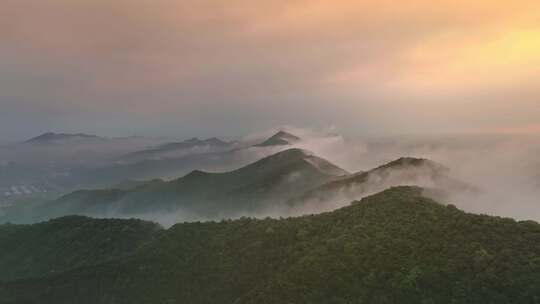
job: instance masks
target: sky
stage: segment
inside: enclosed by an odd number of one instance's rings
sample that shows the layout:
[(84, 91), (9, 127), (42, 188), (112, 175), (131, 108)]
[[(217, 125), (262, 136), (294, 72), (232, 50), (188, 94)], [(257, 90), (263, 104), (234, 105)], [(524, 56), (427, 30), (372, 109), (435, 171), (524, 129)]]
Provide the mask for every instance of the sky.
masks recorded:
[(378, 134), (464, 132), (540, 133), (540, 2), (536, 0), (467, 0), (354, 1), (342, 0), (227, 0), (0, 0), (0, 140), (26, 138), (46, 131), (90, 133), (109, 136), (145, 135), (182, 137), (243, 135), (282, 125), (315, 126), (334, 126), (344, 133), (357, 135)]

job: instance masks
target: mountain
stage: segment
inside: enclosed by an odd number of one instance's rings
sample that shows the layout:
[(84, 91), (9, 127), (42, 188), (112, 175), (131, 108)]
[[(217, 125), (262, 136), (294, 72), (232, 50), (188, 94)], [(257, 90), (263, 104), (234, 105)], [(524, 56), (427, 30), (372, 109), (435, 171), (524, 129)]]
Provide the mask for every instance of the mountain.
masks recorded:
[(125, 190), (129, 190), (137, 188), (145, 185), (149, 183), (158, 182), (163, 182), (163, 180), (159, 179), (155, 179), (150, 181), (146, 180), (147, 181), (133, 180), (127, 179), (111, 187), (112, 189)]
[[(242, 219), (231, 221), (176, 224), (128, 257), (96, 265), (85, 266), (55, 275), (0, 283), (0, 303), (78, 303), (83, 304), (136, 303), (239, 303), (401, 303), (538, 303), (540, 279), (540, 224), (533, 222), (517, 222), (511, 219), (464, 213), (451, 205), (446, 206), (423, 196), (421, 187), (398, 187), (370, 196), (341, 209), (317, 215), (283, 219)], [(29, 240), (22, 238), (21, 244), (31, 244)]]
[(181, 178), (168, 182), (158, 180), (138, 186), (132, 189), (115, 189), (78, 191), (56, 200), (33, 205), (15, 206), (7, 211), (0, 220), (18, 222), (34, 222), (45, 219), (74, 214), (101, 217), (140, 217), (153, 219), (165, 215), (175, 222), (179, 220), (197, 220), (207, 218), (224, 218), (257, 213), (267, 209), (277, 209), (284, 202), (298, 194), (347, 174), (347, 172), (323, 159), (319, 158), (307, 151), (298, 149), (288, 149), (236, 170), (222, 173), (211, 173), (196, 170)]
[(252, 146), (250, 142), (228, 142), (213, 138), (202, 140), (196, 138), (176, 143), (169, 143), (125, 154), (115, 159), (114, 164), (90, 168), (77, 168), (70, 171), (69, 177), (62, 181), (68, 184), (86, 185), (85, 188), (100, 188), (119, 183), (127, 179), (141, 180), (158, 178), (169, 179), (186, 174), (196, 169), (216, 172), (235, 169), (287, 148), (283, 143), (284, 139), (294, 143), (298, 137), (284, 132), (280, 132), (267, 140), (264, 145)]
[(129, 153), (119, 158), (119, 163), (132, 163), (147, 160), (156, 160), (186, 156), (191, 154), (210, 153), (220, 152), (229, 150), (235, 147), (235, 143), (223, 141), (217, 138), (211, 138), (203, 140), (197, 138), (193, 138), (186, 141), (167, 143), (154, 148)]
[(289, 201), (287, 205), (294, 206), (301, 206), (307, 204), (312, 208), (316, 206), (324, 208), (324, 205), (330, 203), (330, 207), (335, 206), (336, 201), (346, 203), (352, 200), (358, 199), (371, 194), (376, 193), (393, 186), (408, 185), (421, 186), (430, 189), (432, 193), (444, 198), (450, 193), (461, 191), (476, 191), (473, 187), (465, 183), (453, 178), (449, 174), (450, 170), (442, 165), (427, 159), (407, 157), (403, 157), (366, 172), (361, 172), (338, 179), (324, 184), (294, 198)]
[(193, 138), (182, 142), (169, 143), (159, 146), (158, 149), (164, 151), (182, 149), (187, 149), (197, 147), (203, 147), (207, 146), (212, 147), (230, 147), (233, 143), (223, 141), (219, 139), (214, 137), (209, 139), (201, 140), (197, 138)]
[(76, 133), (78, 134), (70, 133), (57, 133), (49, 132), (40, 135), (36, 137), (29, 139), (23, 143), (30, 144), (56, 144), (75, 143), (89, 141), (98, 141), (105, 140), (104, 138), (94, 135), (90, 135), (82, 133)]
[[(47, 133), (23, 143), (12, 144), (0, 148), (0, 206), (24, 199), (44, 198), (49, 199), (83, 188), (95, 188), (108, 186), (116, 184), (129, 178), (134, 179), (141, 179), (135, 174), (118, 176), (114, 174), (114, 168), (115, 160), (120, 156), (133, 151), (137, 151), (149, 146), (155, 146), (165, 142), (163, 138), (128, 137), (112, 138), (107, 138), (83, 134), (65, 134)], [(92, 174), (104, 170), (111, 174)], [(156, 176), (145, 176), (146, 180)]]
[(156, 224), (139, 220), (101, 220), (75, 216), (68, 216), (33, 225), (0, 225), (0, 280), (12, 280), (50, 275), (81, 267), (101, 264), (111, 260), (123, 258), (133, 253), (143, 244), (155, 238), (163, 230)]
[(290, 145), (301, 140), (300, 138), (294, 135), (284, 131), (280, 131), (275, 134), (263, 142), (257, 145), (254, 146), (259, 147), (279, 146)]
[[(169, 179), (184, 175), (196, 169), (215, 171), (231, 170), (248, 164), (261, 158), (261, 156), (268, 156), (272, 154), (272, 151), (252, 151), (248, 149), (234, 149), (214, 152), (196, 152), (179, 155), (169, 158), (154, 157), (149, 155), (143, 156), (140, 155), (129, 159), (124, 156), (122, 159), (116, 161), (114, 164), (96, 168), (81, 168), (70, 171), (69, 179), (65, 182), (74, 181), (87, 187), (85, 188), (101, 188), (120, 183), (128, 179), (142, 180), (158, 178)], [(144, 160), (134, 160), (140, 157)]]

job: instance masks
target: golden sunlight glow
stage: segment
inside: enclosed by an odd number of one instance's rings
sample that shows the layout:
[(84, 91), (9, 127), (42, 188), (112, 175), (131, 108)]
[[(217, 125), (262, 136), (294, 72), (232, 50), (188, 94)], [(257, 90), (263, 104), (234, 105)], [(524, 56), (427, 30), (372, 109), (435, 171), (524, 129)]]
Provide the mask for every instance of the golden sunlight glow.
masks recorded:
[(436, 88), (448, 86), (452, 88), (458, 87), (469, 87), (475, 85), (502, 85), (519, 82), (526, 81), (540, 73), (540, 29), (518, 31), (514, 30), (484, 37), (474, 37), (470, 39), (463, 39), (461, 35), (455, 36), (451, 34), (433, 39), (411, 50), (406, 56), (405, 61), (410, 69), (404, 72), (404, 84), (413, 87)]
[[(439, 92), (463, 92), (517, 88), (522, 84), (536, 82), (540, 79), (540, 2), (526, 0), (509, 2), (502, 1), (428, 1), (416, 0), (405, 6), (398, 6), (392, 1), (365, 2), (361, 4), (345, 6), (336, 5), (331, 9), (325, 9), (321, 2), (309, 11), (312, 18), (328, 21), (331, 16), (339, 24), (356, 24), (364, 29), (356, 38), (355, 47), (368, 50), (371, 45), (379, 45), (374, 53), (359, 53), (349, 66), (327, 77), (325, 81), (341, 90), (355, 91), (360, 87), (367, 87), (384, 92), (419, 94)], [(356, 22), (348, 22), (347, 17), (361, 15)], [(297, 22), (303, 18), (288, 18)], [(351, 30), (345, 27), (340, 33)], [(388, 35), (388, 33), (400, 33), (400, 35)]]

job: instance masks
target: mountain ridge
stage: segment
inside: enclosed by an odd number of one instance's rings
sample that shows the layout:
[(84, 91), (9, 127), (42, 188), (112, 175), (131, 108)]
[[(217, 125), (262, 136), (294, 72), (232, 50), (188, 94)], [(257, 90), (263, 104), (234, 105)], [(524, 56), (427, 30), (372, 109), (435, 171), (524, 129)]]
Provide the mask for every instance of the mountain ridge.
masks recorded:
[(123, 163), (131, 163), (151, 159), (163, 159), (186, 156), (195, 153), (207, 153), (225, 151), (234, 148), (235, 144), (234, 142), (227, 142), (215, 137), (202, 140), (194, 137), (190, 139), (179, 142), (171, 142), (162, 144), (158, 146), (126, 154), (118, 158), (118, 162)]
[(166, 182), (159, 180), (149, 183), (142, 183), (131, 189), (109, 189), (76, 191), (53, 201), (45, 202), (27, 209), (20, 210), (15, 207), (11, 213), (3, 218), (13, 219), (18, 217), (36, 222), (34, 215), (42, 214), (47, 218), (73, 214), (102, 217), (121, 216), (139, 216), (140, 214), (162, 212), (170, 214), (175, 212), (200, 214), (202, 218), (209, 217), (213, 218), (231, 216), (244, 212), (257, 212), (263, 209), (285, 201), (296, 193), (301, 192), (349, 173), (303, 149), (287, 149), (235, 170), (216, 173), (205, 172), (196, 170), (182, 177)]
[(256, 147), (260, 147), (281, 146), (290, 145), (295, 143), (301, 140), (301, 138), (285, 131), (279, 131), (273, 135), (272, 136), (261, 143), (260, 143), (254, 146)]
[(64, 141), (71, 141), (94, 140), (105, 140), (105, 138), (94, 135), (82, 133), (61, 133), (47, 132), (22, 142), (28, 144), (45, 144), (60, 143)]
[(424, 158), (406, 157), (402, 157), (395, 160), (379, 166), (367, 171), (360, 172), (343, 177), (316, 187), (287, 202), (288, 205), (293, 206), (303, 203), (307, 201), (313, 204), (323, 204), (330, 201), (334, 204), (336, 200), (349, 201), (358, 199), (368, 194), (379, 192), (389, 187), (404, 185), (415, 185), (438, 189), (441, 195), (453, 190), (464, 191), (474, 191), (473, 187), (450, 176), (450, 169), (441, 164), (435, 162)]
[(400, 187), (392, 188), (352, 203), (348, 206), (328, 213), (284, 219), (242, 219), (231, 221), (177, 224), (127, 258), (93, 266), (86, 266), (62, 273), (39, 278), (0, 283), (0, 303), (78, 303), (82, 304), (143, 303), (247, 303), (406, 303), (534, 303), (538, 294), (540, 263), (540, 224), (533, 222), (517, 222), (511, 219), (465, 213), (451, 205), (442, 204), (424, 196), (422, 187)]

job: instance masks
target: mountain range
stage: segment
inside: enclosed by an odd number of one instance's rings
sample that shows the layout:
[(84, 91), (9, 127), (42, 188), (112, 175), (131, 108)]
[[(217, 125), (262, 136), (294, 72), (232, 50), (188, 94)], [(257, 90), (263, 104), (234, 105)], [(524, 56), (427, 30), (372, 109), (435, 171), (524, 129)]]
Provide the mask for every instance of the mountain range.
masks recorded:
[[(140, 181), (158, 178), (173, 179), (186, 174), (196, 169), (216, 172), (235, 169), (287, 148), (283, 145), (254, 147), (256, 141), (224, 141), (217, 138), (201, 139), (194, 138), (179, 142), (166, 140), (162, 138), (148, 138), (135, 136), (119, 138), (107, 138), (81, 133), (56, 133), (48, 132), (18, 144), (0, 146), (0, 205), (11, 204), (21, 200), (48, 199), (80, 189), (95, 189), (123, 183), (128, 180)], [(281, 131), (272, 137), (277, 138), (281, 136), (299, 138)], [(258, 139), (261, 144), (269, 139)]]
[(195, 138), (182, 142), (167, 143), (154, 148), (141, 150), (126, 154), (116, 159), (114, 163), (95, 168), (79, 168), (70, 171), (70, 175), (66, 183), (70, 182), (95, 188), (120, 183), (127, 179), (140, 180), (158, 178), (172, 179), (195, 170), (219, 171), (235, 169), (290, 147), (293, 143), (285, 145), (283, 143), (269, 144), (280, 138), (298, 137), (285, 132), (279, 132), (263, 141), (264, 145), (251, 145), (246, 142), (227, 142), (214, 138), (200, 140)]
[(172, 142), (163, 144), (157, 147), (143, 150), (129, 153), (120, 157), (118, 160), (119, 163), (134, 163), (146, 160), (156, 160), (177, 158), (193, 154), (211, 153), (222, 152), (230, 150), (237, 145), (235, 142), (229, 142), (223, 141), (217, 138), (211, 138), (202, 140), (195, 138), (194, 138), (180, 142)]
[(5, 211), (3, 218), (15, 222), (30, 222), (72, 214), (102, 217), (143, 217), (149, 214), (161, 214), (176, 215), (183, 219), (199, 219), (232, 217), (244, 214), (251, 214), (279, 207), (281, 203), (286, 201), (297, 195), (320, 185), (347, 175), (346, 171), (304, 150), (290, 149), (262, 159), (239, 169), (221, 173), (212, 173), (195, 170), (183, 177), (167, 182), (159, 180), (138, 184), (133, 188), (123, 189), (89, 190), (77, 191), (56, 200), (16, 206)]
[(83, 133), (60, 133), (48, 132), (32, 138), (24, 142), (26, 144), (39, 144), (43, 145), (44, 144), (48, 145), (59, 144), (73, 143), (93, 141), (104, 141), (107, 139), (95, 135), (91, 135)]
[(0, 222), (30, 223), (67, 215), (81, 215), (97, 217), (136, 217), (157, 221), (169, 226), (179, 221), (234, 218), (244, 215), (259, 216), (285, 216), (306, 214), (332, 210), (349, 202), (394, 186), (403, 185), (416, 185), (428, 188), (440, 198), (445, 191), (472, 191), (472, 187), (451, 177), (447, 168), (432, 161), (415, 158), (401, 158), (366, 172), (351, 174), (326, 160), (318, 157), (308, 151), (294, 148), (279, 152), (236, 170), (218, 173), (195, 170), (183, 177), (168, 181), (157, 179), (147, 182), (127, 182), (110, 189), (77, 191), (55, 200), (16, 205), (10, 208), (4, 208), (4, 215), (0, 214)]
[[(534, 222), (468, 214), (445, 202), (456, 199), (455, 193), (477, 194), (477, 188), (453, 177), (449, 168), (425, 158), (402, 157), (369, 170), (351, 173), (305, 149), (300, 149), (302, 138), (281, 131), (259, 142), (227, 142), (214, 138), (169, 142), (133, 149), (121, 148), (110, 154), (103, 167), (74, 167), (70, 165), (64, 178), (76, 185), (109, 185), (101, 189), (78, 190), (54, 199), (33, 200), (0, 206), (0, 236), (0, 304), (39, 303), (128, 304), (147, 303), (331, 303), (537, 303), (540, 299), (540, 225)], [(19, 146), (21, 150), (38, 152), (67, 151), (66, 156), (80, 155), (82, 159), (103, 147), (119, 144), (118, 140), (102, 140), (89, 135), (47, 133)]]
[(428, 159), (408, 157), (403, 157), (385, 164), (365, 172), (358, 172), (329, 182), (314, 188), (307, 192), (290, 200), (287, 204), (290, 206), (304, 205), (308, 202), (309, 208), (321, 208), (330, 210), (336, 206), (339, 202), (346, 203), (391, 187), (405, 185), (421, 186), (430, 190), (430, 193), (438, 198), (447, 199), (451, 193), (460, 193), (467, 192), (472, 194), (478, 192), (478, 189), (466, 183), (454, 178), (450, 174), (450, 170), (444, 166)]

